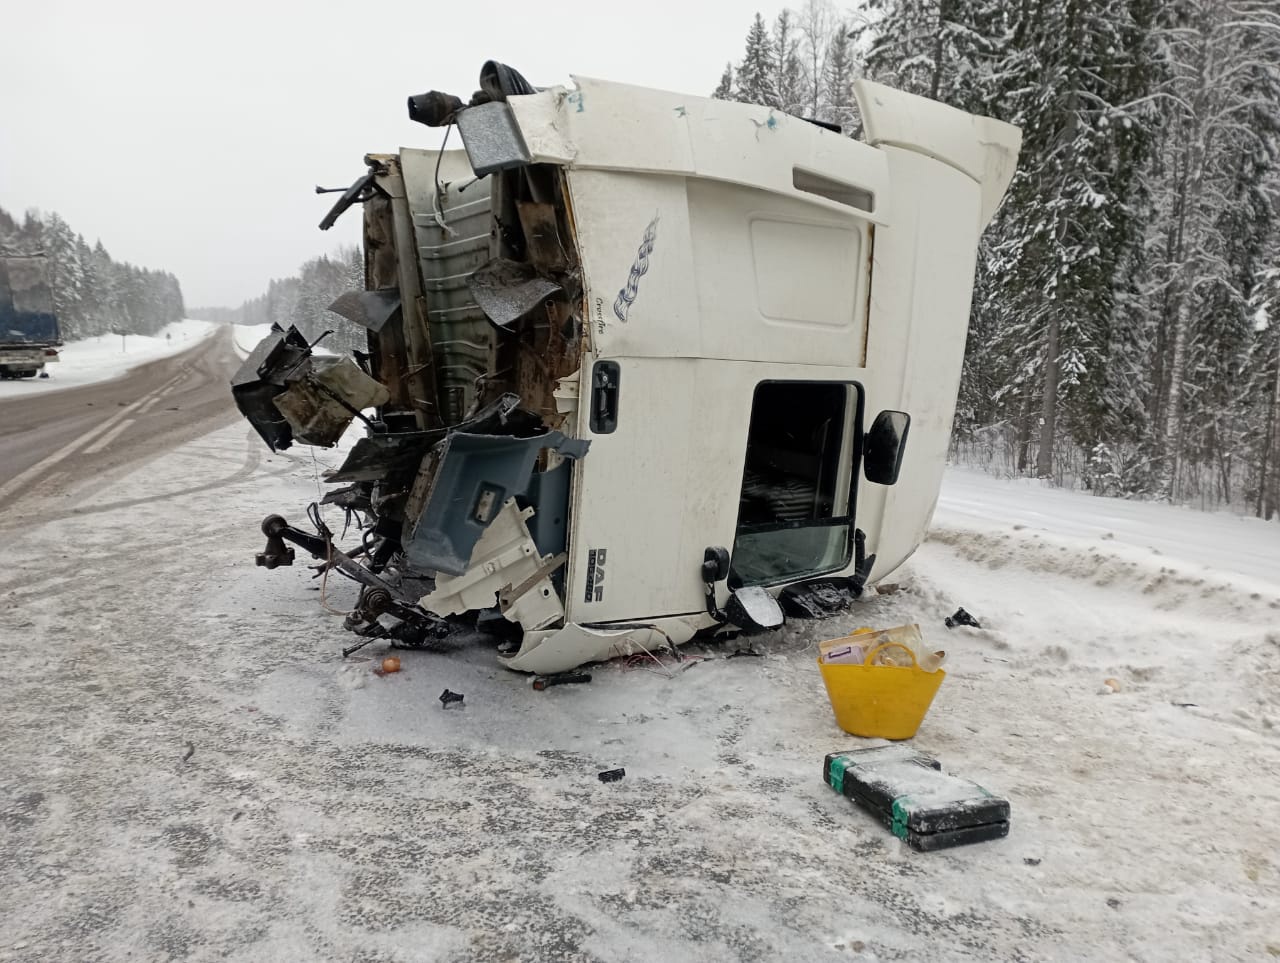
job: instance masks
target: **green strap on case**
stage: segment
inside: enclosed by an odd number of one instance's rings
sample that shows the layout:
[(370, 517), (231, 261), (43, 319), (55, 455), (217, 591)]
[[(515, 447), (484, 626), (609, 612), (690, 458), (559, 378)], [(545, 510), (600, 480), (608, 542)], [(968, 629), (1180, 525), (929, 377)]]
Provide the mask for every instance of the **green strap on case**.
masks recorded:
[(831, 761), (829, 776), (829, 783), (833, 790), (843, 795), (843, 781), (848, 762), (845, 756), (838, 756)]

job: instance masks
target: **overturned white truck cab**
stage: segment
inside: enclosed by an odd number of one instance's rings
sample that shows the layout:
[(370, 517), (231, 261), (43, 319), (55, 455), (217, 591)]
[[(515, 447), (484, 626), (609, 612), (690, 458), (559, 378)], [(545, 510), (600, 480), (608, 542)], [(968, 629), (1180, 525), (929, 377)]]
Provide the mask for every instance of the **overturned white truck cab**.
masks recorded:
[(1017, 128), (864, 81), (854, 86), (867, 142), (775, 110), (581, 78), (570, 88), (536, 89), (505, 65), (489, 62), (469, 104), (439, 91), (409, 99), (411, 117), (453, 131), (463, 148), (367, 156), (368, 173), (349, 188), (322, 225), (363, 204), (367, 290), (342, 296), (331, 309), (368, 329), (368, 350), (351, 359), (316, 356), (297, 331), (279, 332), (259, 346), (232, 382), (237, 403), (270, 445), (333, 444), (356, 416), (367, 432), (328, 481), (339, 486), (323, 500), (350, 510), (361, 525), (359, 547), (344, 551), (313, 509), (314, 535), (271, 515), (262, 566), (291, 563), (291, 541), (362, 586), (347, 626), (365, 638), (424, 646), (465, 625), (509, 630), (500, 658), (511, 668), (545, 674), (716, 633), (776, 627), (785, 615), (824, 615), (900, 565), (923, 540), (938, 495), (961, 371), (978, 240), (1009, 186), (1021, 141)]

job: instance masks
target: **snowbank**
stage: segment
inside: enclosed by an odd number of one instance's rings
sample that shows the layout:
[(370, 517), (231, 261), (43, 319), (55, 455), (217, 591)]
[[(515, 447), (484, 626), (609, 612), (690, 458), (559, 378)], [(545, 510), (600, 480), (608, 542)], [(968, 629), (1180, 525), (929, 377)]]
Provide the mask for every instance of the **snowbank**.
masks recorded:
[[(257, 325), (232, 325), (235, 350), (242, 359), (247, 357), (258, 344), (272, 332), (272, 324), (261, 324)], [(339, 354), (322, 343), (313, 347), (313, 354), (317, 356), (334, 356)]]
[(271, 324), (248, 325), (232, 324), (232, 331), (235, 350), (241, 358), (246, 358), (258, 344), (271, 333), (272, 328)]
[(1212, 512), (1152, 502), (1103, 497), (1057, 488), (1029, 479), (1003, 480), (976, 470), (948, 468), (934, 521), (949, 529), (1003, 530), (1028, 533), (1076, 556), (1092, 559), (1091, 553), (1101, 549), (1107, 557), (1187, 574), (1216, 574), (1240, 586), (1265, 592), (1280, 585), (1280, 526), (1226, 512)]
[(139, 365), (185, 351), (213, 334), (221, 326), (215, 323), (191, 319), (168, 324), (155, 336), (132, 335), (122, 336), (107, 334), (66, 344), (59, 350), (60, 360), (46, 366), (49, 377), (0, 382), (0, 398), (28, 396), (35, 392), (50, 392), (118, 378)]

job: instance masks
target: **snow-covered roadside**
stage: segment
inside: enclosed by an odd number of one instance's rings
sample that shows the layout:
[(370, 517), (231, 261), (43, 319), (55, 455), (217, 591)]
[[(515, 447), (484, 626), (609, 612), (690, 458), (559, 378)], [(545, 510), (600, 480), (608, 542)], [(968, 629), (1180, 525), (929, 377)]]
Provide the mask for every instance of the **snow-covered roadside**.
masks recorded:
[(271, 333), (272, 326), (268, 324), (252, 325), (244, 325), (236, 324), (231, 326), (234, 347), (237, 353), (243, 358), (247, 357), (258, 344)]
[(1226, 512), (1209, 512), (1139, 500), (1100, 497), (1059, 488), (1029, 479), (1001, 480), (974, 469), (947, 469), (936, 520), (949, 528), (972, 528), (983, 530), (1024, 531), (1068, 545), (1075, 553), (1086, 555), (1099, 547), (1109, 554), (1158, 567), (1170, 567), (1193, 575), (1225, 575), (1238, 585), (1250, 585), (1263, 589), (1280, 587), (1280, 525)]
[[(752, 642), (759, 658), (692, 646), (709, 660), (669, 676), (655, 667), (593, 666), (591, 684), (533, 692), (527, 678), (497, 668), (490, 645), (463, 638), (442, 652), (403, 651), (401, 674), (374, 676), (380, 644), (343, 661), (340, 619), (320, 609), (318, 585), (304, 564), (271, 572), (252, 567), (261, 516), (279, 510), (297, 525), (333, 452), (270, 454), (243, 424), (188, 445), (79, 504), (31, 511), (42, 523), (0, 539), (0, 633), (7, 641), (0, 707), (0, 959), (135, 957), (640, 960), (1043, 959), (1246, 959), (1280, 951), (1273, 909), (1280, 897), (1279, 585), (1254, 597), (1223, 572), (1183, 573), (1079, 536), (1082, 505), (1058, 518), (1036, 492), (1014, 496), (1003, 482), (948, 478), (935, 535), (893, 580), (902, 587), (824, 623), (798, 623)], [(915, 744), (1012, 801), (1009, 839), (930, 855), (912, 853), (820, 781), (823, 754), (865, 743), (836, 729), (813, 660), (816, 642), (859, 626), (910, 622), (949, 653), (948, 676)], [(1199, 547), (1227, 558), (1235, 530), (1197, 534)], [(946, 630), (940, 620), (962, 604), (985, 628)], [(328, 604), (341, 610), (353, 598), (348, 583), (330, 579)], [(1013, 504), (1039, 515), (1037, 531), (1010, 516)], [(443, 688), (465, 694), (464, 707), (441, 708)], [(595, 774), (621, 765), (626, 778), (604, 786)], [(75, 545), (75, 569), (63, 558), (48, 545)], [(1165, 508), (1171, 529), (1185, 516)]]
[[(232, 325), (234, 347), (238, 354), (243, 358), (247, 357), (258, 344), (272, 333), (272, 324), (260, 324), (258, 325)], [(336, 354), (322, 343), (313, 348), (314, 354), (321, 357)]]
[(59, 351), (59, 360), (46, 366), (49, 377), (0, 381), (0, 398), (21, 397), (111, 380), (122, 376), (139, 365), (176, 354), (193, 347), (219, 329), (220, 324), (192, 319), (167, 324), (154, 336), (134, 335), (121, 336), (108, 334), (65, 344)]

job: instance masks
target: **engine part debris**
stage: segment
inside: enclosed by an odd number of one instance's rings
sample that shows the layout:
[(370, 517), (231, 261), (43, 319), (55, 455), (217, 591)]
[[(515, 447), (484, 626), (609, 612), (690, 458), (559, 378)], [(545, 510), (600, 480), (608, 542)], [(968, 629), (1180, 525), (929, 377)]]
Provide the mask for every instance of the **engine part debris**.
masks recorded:
[(255, 554), (255, 565), (272, 569), (278, 566), (292, 566), (295, 559), (294, 549), (286, 545), (280, 533), (283, 529), (284, 519), (276, 514), (265, 518), (261, 527), (263, 532), (267, 537), (267, 544), (262, 552)]
[(195, 750), (194, 742), (190, 741), (185, 742), (186, 750), (182, 757), (182, 762), (186, 762), (190, 760), (194, 754)]
[(452, 704), (461, 704), (464, 699), (464, 694), (452, 692), (446, 688), (439, 697), (442, 707), (447, 709)]
[(598, 779), (603, 783), (610, 783), (620, 781), (625, 775), (625, 768), (618, 768), (616, 769), (603, 771), (598, 774)]
[(821, 580), (789, 586), (779, 594), (778, 601), (787, 616), (808, 619), (821, 619), (847, 610), (862, 593), (853, 590), (849, 579)]
[(531, 688), (540, 691), (554, 686), (565, 685), (585, 684), (592, 682), (592, 675), (588, 673), (561, 673), (553, 675), (535, 678)]
[(981, 628), (980, 623), (969, 613), (965, 609), (961, 607), (951, 616), (945, 618), (944, 623), (947, 628), (953, 628), (957, 626), (969, 626), (977, 628)]

